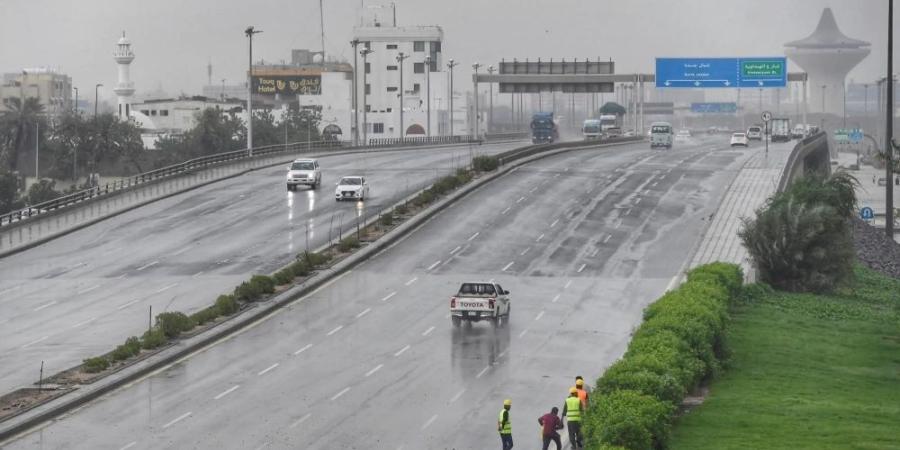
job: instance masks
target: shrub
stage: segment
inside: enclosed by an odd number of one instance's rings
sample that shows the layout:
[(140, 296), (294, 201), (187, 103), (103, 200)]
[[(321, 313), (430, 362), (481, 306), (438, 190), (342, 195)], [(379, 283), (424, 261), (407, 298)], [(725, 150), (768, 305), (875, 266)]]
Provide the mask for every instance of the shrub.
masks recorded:
[(195, 322), (189, 317), (183, 313), (179, 312), (166, 312), (156, 315), (156, 324), (163, 332), (168, 339), (172, 339), (177, 337), (183, 332), (191, 330), (195, 326)]
[(28, 204), (34, 205), (58, 198), (63, 194), (55, 190), (55, 180), (41, 179), (29, 187), (27, 194)]
[(148, 350), (157, 348), (166, 344), (168, 340), (163, 330), (158, 327), (154, 327), (143, 334), (141, 338), (141, 347)]
[(233, 295), (235, 299), (241, 302), (252, 302), (256, 300), (260, 295), (249, 282), (245, 281), (236, 287), (232, 295)]
[(253, 289), (261, 295), (264, 294), (271, 294), (275, 292), (275, 282), (271, 277), (264, 275), (253, 275), (250, 280), (250, 284), (255, 288)]
[(292, 270), (290, 269), (290, 265), (288, 267), (278, 271), (273, 276), (275, 283), (280, 286), (289, 284), (293, 281), (295, 277)]
[(769, 204), (773, 206), (793, 201), (808, 205), (821, 204), (833, 207), (840, 216), (848, 218), (853, 216), (857, 208), (857, 202), (855, 190), (859, 185), (859, 181), (848, 172), (842, 169), (838, 169), (830, 175), (813, 174), (802, 177), (794, 181), (783, 194), (777, 195), (770, 199)]
[(83, 370), (88, 373), (97, 373), (107, 369), (110, 365), (109, 360), (102, 356), (100, 357), (94, 357), (88, 358), (83, 360)]
[(338, 250), (342, 252), (348, 252), (356, 248), (360, 248), (360, 243), (358, 239), (354, 236), (349, 237), (345, 238), (338, 243)]
[(394, 220), (393, 213), (394, 212), (390, 211), (385, 214), (381, 216), (379, 220), (381, 225), (386, 227), (392, 225)]
[(315, 253), (307, 252), (303, 254), (303, 259), (307, 265), (309, 270), (313, 269), (322, 265), (327, 264), (331, 260), (332, 256), (327, 253)]
[(192, 314), (189, 318), (193, 321), (198, 325), (202, 325), (206, 323), (214, 320), (221, 315), (219, 310), (216, 305), (214, 305), (200, 310)]
[(492, 171), (497, 169), (499, 165), (499, 161), (497, 157), (491, 156), (478, 156), (472, 159), (472, 164), (475, 171), (482, 172)]
[(685, 388), (677, 377), (660, 366), (648, 366), (644, 360), (626, 358), (618, 361), (608, 368), (603, 375), (597, 382), (595, 392), (603, 394), (610, 394), (618, 390), (632, 390), (671, 403), (673, 407), (679, 405), (685, 394)]
[(659, 330), (641, 329), (633, 338), (625, 357), (630, 363), (641, 370), (650, 370), (660, 374), (669, 373), (677, 379), (686, 392), (691, 390), (698, 385), (705, 373), (705, 365), (693, 352), (686, 342), (669, 330)]
[(395, 213), (398, 215), (404, 215), (408, 213), (408, 209), (406, 205), (398, 205), (395, 209)]
[(233, 295), (220, 295), (215, 302), (215, 306), (218, 310), (221, 315), (229, 315), (234, 313), (239, 310), (239, 305)]
[(140, 353), (141, 347), (141, 343), (140, 339), (134, 336), (128, 338), (124, 344), (118, 346), (110, 355), (114, 361), (120, 361), (125, 360)]
[(412, 201), (413, 204), (418, 207), (422, 207), (434, 201), (436, 197), (434, 193), (431, 189), (426, 189), (414, 198)]
[(714, 262), (695, 268), (687, 273), (687, 282), (697, 281), (706, 276), (713, 276), (720, 283), (726, 287), (731, 295), (737, 294), (743, 284), (744, 275), (741, 267), (735, 264), (724, 263), (720, 262)]
[(597, 400), (592, 401), (583, 425), (585, 434), (587, 438), (586, 447), (591, 448), (606, 445), (620, 446), (632, 450), (651, 450), (657, 448), (665, 448), (668, 442), (670, 429), (670, 420), (674, 409), (670, 404), (630, 390), (618, 390), (608, 395), (598, 396)]
[(304, 259), (299, 259), (288, 266), (287, 270), (289, 270), (294, 277), (306, 276), (310, 273), (310, 269), (311, 265)]

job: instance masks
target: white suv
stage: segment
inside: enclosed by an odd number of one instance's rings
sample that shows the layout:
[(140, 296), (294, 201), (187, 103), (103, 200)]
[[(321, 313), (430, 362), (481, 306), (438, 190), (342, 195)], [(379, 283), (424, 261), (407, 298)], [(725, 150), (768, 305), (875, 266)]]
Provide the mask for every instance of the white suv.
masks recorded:
[(322, 175), (319, 164), (316, 159), (298, 159), (293, 161), (290, 167), (289, 166), (286, 180), (287, 190), (291, 191), (296, 189), (298, 185), (306, 185), (316, 190), (321, 184)]

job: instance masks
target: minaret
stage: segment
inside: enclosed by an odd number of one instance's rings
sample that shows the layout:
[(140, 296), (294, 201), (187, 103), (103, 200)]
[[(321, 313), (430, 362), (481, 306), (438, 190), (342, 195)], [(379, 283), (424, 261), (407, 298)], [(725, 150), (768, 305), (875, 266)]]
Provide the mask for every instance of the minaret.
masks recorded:
[(830, 8), (825, 8), (815, 31), (809, 36), (803, 39), (786, 43), (786, 55), (806, 71), (809, 77), (808, 87), (810, 95), (809, 110), (813, 112), (825, 112), (840, 115), (843, 111), (843, 100), (846, 74), (870, 53), (870, 43), (845, 36), (839, 29)]
[(130, 109), (131, 97), (135, 91), (133, 82), (130, 79), (130, 64), (134, 59), (134, 54), (131, 49), (131, 42), (126, 38), (124, 30), (117, 44), (117, 49), (114, 54), (114, 58), (118, 65), (118, 82), (116, 86), (113, 90), (117, 96), (117, 115), (120, 120), (127, 120), (130, 116)]

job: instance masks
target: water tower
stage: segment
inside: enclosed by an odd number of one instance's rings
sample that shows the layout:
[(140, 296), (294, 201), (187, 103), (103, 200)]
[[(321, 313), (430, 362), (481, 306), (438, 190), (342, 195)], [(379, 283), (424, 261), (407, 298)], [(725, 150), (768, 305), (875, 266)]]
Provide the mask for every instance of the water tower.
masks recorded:
[(785, 55), (806, 71), (809, 77), (808, 88), (810, 92), (809, 112), (825, 112), (839, 115), (843, 114), (845, 79), (850, 70), (866, 57), (870, 52), (870, 43), (845, 36), (839, 29), (831, 9), (825, 8), (815, 31), (806, 38), (786, 43)]
[(117, 117), (121, 120), (128, 120), (130, 113), (130, 108), (131, 98), (135, 91), (134, 84), (130, 79), (130, 64), (134, 60), (135, 56), (131, 49), (131, 42), (126, 38), (124, 30), (117, 44), (117, 48), (114, 54), (114, 59), (118, 65), (118, 82), (113, 90), (117, 96)]

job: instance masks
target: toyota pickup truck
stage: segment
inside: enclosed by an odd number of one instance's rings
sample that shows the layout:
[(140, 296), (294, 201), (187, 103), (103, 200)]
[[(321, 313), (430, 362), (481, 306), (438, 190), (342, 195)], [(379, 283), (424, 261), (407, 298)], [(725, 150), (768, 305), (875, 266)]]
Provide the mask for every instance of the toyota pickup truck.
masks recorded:
[(503, 289), (499, 284), (491, 282), (466, 282), (461, 285), (456, 295), (450, 297), (450, 304), (451, 320), (454, 327), (459, 327), (463, 321), (469, 322), (490, 321), (494, 327), (501, 327), (508, 321), (510, 313), (510, 304), (509, 291)]

